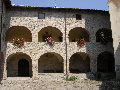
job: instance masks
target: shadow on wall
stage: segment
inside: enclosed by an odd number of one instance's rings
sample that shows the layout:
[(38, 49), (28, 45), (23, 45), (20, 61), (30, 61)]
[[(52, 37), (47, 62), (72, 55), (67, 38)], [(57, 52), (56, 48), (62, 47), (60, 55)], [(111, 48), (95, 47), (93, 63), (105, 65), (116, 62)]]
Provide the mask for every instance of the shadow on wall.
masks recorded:
[(3, 78), (3, 70), (4, 58), (2, 51), (0, 54), (0, 83)]
[(82, 73), (86, 73), (90, 72), (90, 59), (88, 55), (86, 53), (80, 52), (81, 53), (76, 53), (72, 55), (69, 62), (70, 62), (69, 65), (70, 74), (71, 73), (77, 73), (75, 74), (79, 73), (77, 74)]
[[(86, 27), (84, 28), (88, 29), (88, 30), (90, 34), (90, 42), (86, 44), (86, 53), (90, 55), (90, 68), (93, 75), (92, 76), (95, 78), (91, 78), (91, 76), (90, 77), (88, 73), (87, 77), (90, 79), (97, 80), (110, 79), (106, 76), (112, 77), (116, 76), (114, 74), (114, 58), (113, 54), (114, 52), (112, 40), (112, 33), (110, 28), (108, 28), (109, 26), (110, 25), (106, 26), (102, 25), (107, 21), (101, 20), (103, 21), (100, 21), (104, 23), (99, 24), (97, 23), (101, 23), (98, 21), (99, 22), (94, 22), (93, 20), (93, 23), (89, 22), (89, 21), (93, 19), (93, 17), (87, 17), (89, 18), (85, 18), (86, 20), (85, 25)], [(104, 14), (100, 13), (103, 17), (104, 19)], [(96, 27), (98, 27), (97, 31), (96, 28)], [(110, 73), (112, 76), (109, 75)], [(108, 22), (107, 22), (108, 24), (110, 23)], [(99, 25), (101, 26), (96, 26)], [(103, 26), (105, 27), (100, 27)], [(105, 15), (107, 15), (106, 13)], [(92, 24), (94, 23), (94, 25)], [(111, 57), (113, 58), (110, 58)]]
[[(92, 17), (88, 17), (87, 19), (86, 17), (85, 23), (86, 29), (90, 29), (88, 30), (90, 33), (90, 41), (86, 46), (86, 53), (90, 55), (91, 56), (90, 60), (91, 64), (90, 67), (92, 72), (90, 73), (92, 74), (86, 74), (87, 78), (91, 80), (95, 80), (96, 81), (101, 82), (101, 84), (98, 84), (99, 90), (120, 90), (120, 82), (115, 80), (115, 69), (114, 65), (115, 66), (114, 62), (112, 63), (113, 62), (109, 59), (112, 59), (108, 56), (107, 58), (106, 55), (106, 54), (101, 55), (102, 53), (107, 52), (111, 53), (114, 59), (113, 53), (114, 55), (113, 42), (112, 44), (112, 39), (109, 39), (111, 40), (106, 42), (106, 40), (108, 40), (108, 36), (111, 36), (112, 37), (110, 32), (110, 34), (106, 33), (101, 34), (102, 37), (102, 35), (105, 37), (99, 38), (102, 40), (97, 41), (96, 34), (96, 25), (98, 25), (99, 21), (98, 22), (94, 22), (93, 20), (94, 25), (88, 21), (90, 21), (90, 19), (94, 19)], [(103, 26), (105, 26), (105, 21), (102, 21), (104, 22), (100, 24), (102, 25), (98, 28), (107, 28), (105, 27), (100, 27)], [(108, 69), (111, 67), (111, 63), (113, 65), (112, 72), (111, 69)], [(118, 56), (120, 57), (120, 53), (118, 52), (116, 53), (114, 54), (117, 55), (115, 54), (119, 54)], [(111, 62), (110, 64), (107, 64), (107, 62), (109, 63), (110, 60)], [(102, 63), (100, 64), (98, 66), (98, 63)], [(119, 51), (120, 51), (120, 47), (119, 50), (116, 51)], [(110, 28), (107, 27), (109, 30)], [(102, 30), (104, 31), (107, 29)], [(106, 43), (104, 44), (105, 41)], [(107, 39), (106, 38), (107, 35)], [(96, 38), (96, 40), (94, 39)], [(106, 60), (106, 64), (105, 62)], [(107, 73), (106, 71), (107, 69)], [(103, 17), (103, 14), (102, 15)]]
[(116, 65), (115, 64), (116, 72), (116, 78), (120, 80), (120, 41), (119, 44), (115, 53), (115, 63)]
[(50, 53), (46, 53), (42, 55), (41, 56), (38, 61), (38, 73), (63, 73), (63, 67), (64, 69), (63, 65), (63, 61), (64, 61), (61, 55), (60, 55), (56, 53), (52, 52)]
[(29, 58), (29, 55), (22, 53), (15, 53), (9, 56), (8, 57), (6, 61), (7, 66), (6, 67), (7, 73), (7, 77), (32, 77), (32, 61), (30, 56)]
[[(115, 56), (116, 64), (118, 64), (116, 67), (116, 72), (120, 72), (120, 41), (119, 44), (115, 53)], [(120, 77), (120, 76), (119, 75), (119, 77)]]
[[(2, 50), (0, 51), (5, 51), (4, 53), (2, 52), (0, 54), (1, 54), (0, 61), (0, 84), (2, 80), (3, 80), (4, 74), (4, 68), (5, 58), (5, 54), (4, 56), (5, 52), (6, 54), (6, 48), (2, 48), (7, 46), (6, 40), (5, 42), (6, 32), (9, 28), (10, 27), (10, 23), (11, 17), (9, 17), (8, 19), (7, 17), (7, 22), (3, 24), (3, 26), (2, 33), (3, 33), (2, 36), (1, 41), (2, 41), (1, 45), (2, 49), (1, 47)], [(3, 31), (4, 31), (5, 32), (3, 32)], [(4, 43), (3, 44), (3, 42), (4, 42)], [(2, 47), (2, 45), (3, 45), (3, 46)]]
[[(110, 81), (105, 80), (107, 81), (102, 81), (102, 84), (98, 87), (101, 87), (98, 89), (103, 90), (120, 90), (120, 80), (112, 79), (114, 80), (108, 80)], [(120, 43), (119, 43), (118, 47), (115, 53), (115, 58), (116, 56), (115, 61), (116, 59), (116, 64), (120, 63), (119, 59), (120, 57)], [(120, 66), (119, 65), (117, 66), (116, 67), (116, 77), (120, 77), (120, 76), (117, 72), (120, 72)]]

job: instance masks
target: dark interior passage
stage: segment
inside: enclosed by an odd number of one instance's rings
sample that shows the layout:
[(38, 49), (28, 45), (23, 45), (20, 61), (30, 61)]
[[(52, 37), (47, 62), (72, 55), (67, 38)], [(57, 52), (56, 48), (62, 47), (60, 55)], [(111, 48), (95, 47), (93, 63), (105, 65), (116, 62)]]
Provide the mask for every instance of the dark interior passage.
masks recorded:
[(83, 73), (90, 72), (90, 60), (89, 56), (85, 53), (76, 53), (75, 55), (74, 53), (70, 59), (70, 65), (69, 68), (70, 66), (69, 70), (70, 68), (70, 73)]
[(28, 77), (29, 75), (29, 62), (27, 60), (23, 59), (21, 59), (20, 61), (19, 59), (18, 66), (18, 76), (24, 77)]
[(97, 68), (98, 72), (114, 72), (115, 70), (115, 64), (114, 57), (111, 53), (107, 52), (104, 52), (100, 54), (99, 55), (97, 59)]

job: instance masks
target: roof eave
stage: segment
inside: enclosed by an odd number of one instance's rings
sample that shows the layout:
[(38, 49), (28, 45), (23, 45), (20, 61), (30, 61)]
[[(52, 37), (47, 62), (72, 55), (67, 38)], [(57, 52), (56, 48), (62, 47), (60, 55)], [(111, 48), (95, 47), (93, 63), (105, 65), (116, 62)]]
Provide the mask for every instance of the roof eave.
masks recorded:
[(81, 11), (85, 11), (98, 12), (107, 12), (105, 13), (109, 12), (104, 10), (90, 9), (86, 9), (74, 8), (70, 8), (56, 7), (40, 7), (34, 6), (30, 6), (16, 5), (12, 5), (12, 8), (20, 8), (33, 9), (48, 9), (52, 10), (50, 9), (59, 10), (66, 10), (70, 11), (68, 10)]

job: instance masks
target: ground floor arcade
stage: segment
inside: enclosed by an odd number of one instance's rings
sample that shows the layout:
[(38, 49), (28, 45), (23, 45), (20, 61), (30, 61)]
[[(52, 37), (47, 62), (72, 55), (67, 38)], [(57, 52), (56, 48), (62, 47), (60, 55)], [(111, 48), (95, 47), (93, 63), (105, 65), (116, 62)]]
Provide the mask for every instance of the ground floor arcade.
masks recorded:
[[(41, 55), (39, 59), (35, 60), (33, 59), (28, 55), (24, 53), (20, 53), (18, 52), (16, 53), (11, 55), (10, 54), (6, 60), (6, 65), (4, 65), (5, 71), (4, 69), (4, 73), (6, 73), (6, 77), (32, 77), (36, 76), (40, 74), (56, 74), (54, 73), (64, 74), (68, 73), (69, 74), (77, 74), (90, 73), (92, 71), (91, 68), (91, 62), (90, 57), (87, 53), (81, 52), (76, 53), (72, 55), (68, 61), (64, 60), (64, 59), (61, 55), (54, 52), (51, 52), (45, 53), (42, 55)], [(112, 72), (114, 72), (114, 58), (112, 54), (108, 52), (103, 52), (99, 54), (97, 58), (97, 72), (107, 73)], [(69, 62), (68, 64), (66, 63)]]

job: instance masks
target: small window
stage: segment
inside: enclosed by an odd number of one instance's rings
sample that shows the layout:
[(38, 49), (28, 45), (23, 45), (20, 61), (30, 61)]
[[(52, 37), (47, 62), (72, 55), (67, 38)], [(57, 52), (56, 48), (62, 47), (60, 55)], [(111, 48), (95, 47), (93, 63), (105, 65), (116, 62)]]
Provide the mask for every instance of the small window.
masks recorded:
[(81, 20), (82, 19), (80, 14), (76, 14), (76, 20)]
[(39, 13), (38, 15), (38, 19), (45, 19), (45, 13)]

